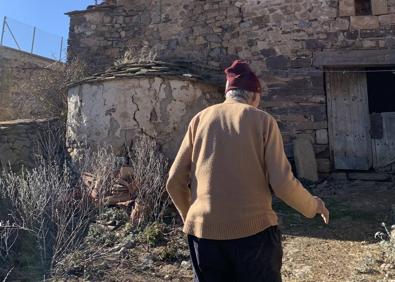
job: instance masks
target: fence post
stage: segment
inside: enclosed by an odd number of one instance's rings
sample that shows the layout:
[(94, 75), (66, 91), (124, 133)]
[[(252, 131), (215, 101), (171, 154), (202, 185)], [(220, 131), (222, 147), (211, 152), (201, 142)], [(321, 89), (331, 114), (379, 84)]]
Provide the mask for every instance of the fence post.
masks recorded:
[(61, 61), (62, 55), (63, 41), (63, 35), (61, 38), (60, 50), (59, 61)]
[(31, 54), (33, 54), (33, 52), (35, 40), (36, 27), (34, 27), (33, 32), (32, 42), (31, 49)]
[(3, 45), (3, 40), (5, 29), (6, 20), (6, 16), (4, 16), (3, 24), (2, 29), (1, 37), (0, 41), (0, 45)]
[(6, 20), (5, 23), (6, 27), (7, 25), (8, 30), (10, 33), (13, 39), (19, 50), (21, 50), (21, 48), (18, 43), (15, 36), (12, 31), (12, 30), (8, 24)]

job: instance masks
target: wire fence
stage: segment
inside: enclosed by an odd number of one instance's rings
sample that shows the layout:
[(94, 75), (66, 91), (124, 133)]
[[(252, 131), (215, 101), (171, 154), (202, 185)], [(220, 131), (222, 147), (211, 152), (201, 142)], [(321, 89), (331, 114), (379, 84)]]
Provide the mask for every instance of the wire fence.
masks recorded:
[(49, 33), (36, 27), (18, 21), (9, 17), (4, 17), (1, 27), (2, 27), (0, 36), (0, 45), (9, 47), (33, 54), (49, 58), (55, 60), (64, 61), (65, 59), (66, 50), (63, 37)]

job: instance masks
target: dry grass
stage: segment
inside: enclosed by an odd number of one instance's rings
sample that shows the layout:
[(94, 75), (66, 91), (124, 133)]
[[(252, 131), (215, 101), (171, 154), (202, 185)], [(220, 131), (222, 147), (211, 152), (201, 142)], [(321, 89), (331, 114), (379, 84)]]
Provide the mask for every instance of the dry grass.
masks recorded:
[(114, 65), (116, 66), (124, 64), (133, 63), (147, 63), (155, 61), (157, 57), (157, 51), (153, 48), (151, 48), (147, 46), (136, 45), (135, 43), (129, 42), (127, 45), (126, 49), (121, 57), (117, 60), (115, 60)]

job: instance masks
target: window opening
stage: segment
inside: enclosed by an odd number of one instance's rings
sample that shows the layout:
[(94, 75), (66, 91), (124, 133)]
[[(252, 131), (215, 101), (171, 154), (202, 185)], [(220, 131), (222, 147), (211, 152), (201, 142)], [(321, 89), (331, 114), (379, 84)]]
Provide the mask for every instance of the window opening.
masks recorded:
[(355, 0), (355, 13), (357, 16), (368, 15), (372, 15), (371, 0)]
[[(395, 65), (394, 67), (382, 68), (369, 68), (367, 74), (368, 96), (369, 109), (370, 113), (395, 112), (395, 71), (393, 72), (390, 70), (395, 70)], [(377, 70), (388, 70), (385, 72), (377, 72)], [(370, 69), (374, 72), (369, 72)]]

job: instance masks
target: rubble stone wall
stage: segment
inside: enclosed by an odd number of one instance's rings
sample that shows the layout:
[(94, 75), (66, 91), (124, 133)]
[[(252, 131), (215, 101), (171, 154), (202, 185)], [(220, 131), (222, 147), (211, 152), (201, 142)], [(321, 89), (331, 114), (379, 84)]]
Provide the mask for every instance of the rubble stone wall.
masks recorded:
[(68, 98), (67, 144), (72, 157), (78, 157), (79, 149), (89, 146), (111, 145), (116, 154), (122, 153), (123, 149), (130, 144), (132, 140), (138, 136), (145, 135), (152, 137), (161, 145), (164, 152), (169, 158), (174, 158), (190, 120), (195, 114), (204, 108), (221, 100), (221, 96), (218, 87), (195, 81), (177, 78), (163, 77), (138, 77), (140, 78), (113, 79), (80, 84), (70, 88)]
[(326, 49), (391, 49), (395, 47), (395, 0), (379, 1), (387, 7), (374, 7), (374, 16), (355, 16), (355, 9), (349, 7), (355, 0), (299, 0), (295, 1), (277, 0), (270, 1), (254, 0), (219, 0), (203, 1), (181, 0), (119, 0), (106, 2), (114, 4), (105, 5), (79, 12), (70, 13), (71, 20), (69, 44), (69, 53), (71, 57), (77, 55), (86, 59), (92, 70), (102, 70), (113, 63), (115, 59), (120, 58), (128, 45), (141, 43), (157, 51), (159, 59), (170, 61), (185, 60), (222, 69), (236, 58), (248, 59), (265, 86), (264, 108), (276, 117), (279, 122), (284, 138), (288, 155), (292, 156), (292, 141), (298, 134), (304, 134), (313, 141), (317, 156), (319, 171), (328, 171), (330, 167), (329, 159), (326, 102), (323, 72), (311, 65), (314, 52)]
[(28, 85), (34, 77), (34, 73), (55, 61), (42, 57), (17, 50), (3, 46), (0, 46), (0, 121), (23, 119), (47, 118), (51, 116), (47, 111), (42, 101), (30, 93)]
[[(33, 120), (29, 119), (0, 122), (0, 170), (3, 168), (10, 167), (14, 171), (18, 171), (23, 166), (27, 168), (33, 168), (35, 165), (35, 155), (40, 152), (39, 149), (40, 148), (39, 144), (49, 136), (53, 137), (55, 134), (61, 128), (61, 121), (57, 119), (52, 118), (50, 119), (41, 119)], [(64, 140), (55, 139), (56, 142), (63, 142)]]

